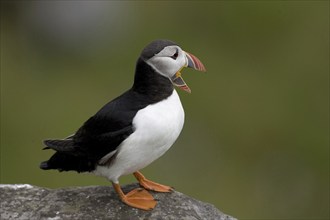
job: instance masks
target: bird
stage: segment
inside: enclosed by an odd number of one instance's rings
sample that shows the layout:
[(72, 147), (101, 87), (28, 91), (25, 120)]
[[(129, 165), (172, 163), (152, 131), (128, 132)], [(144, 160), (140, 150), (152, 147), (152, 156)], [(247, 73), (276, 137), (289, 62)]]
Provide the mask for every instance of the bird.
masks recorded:
[[(136, 63), (133, 86), (125, 92), (106, 104), (83, 124), (74, 134), (62, 139), (48, 139), (43, 141), (45, 147), (42, 149), (51, 149), (55, 151), (48, 161), (41, 162), (40, 169), (47, 170), (89, 172), (107, 178), (112, 184), (121, 201), (131, 207), (144, 210), (151, 210), (158, 204), (148, 190), (159, 192), (171, 192), (174, 188), (148, 180), (140, 171), (142, 169), (163, 155), (174, 143), (179, 136), (184, 124), (185, 113), (175, 86), (186, 92), (191, 93), (190, 89), (183, 79), (181, 72), (184, 67), (189, 67), (202, 72), (206, 71), (205, 67), (197, 57), (181, 49), (179, 45), (171, 40), (157, 39), (148, 44), (142, 51)], [(122, 191), (119, 181), (120, 176), (133, 174), (142, 188), (136, 188), (126, 194)]]

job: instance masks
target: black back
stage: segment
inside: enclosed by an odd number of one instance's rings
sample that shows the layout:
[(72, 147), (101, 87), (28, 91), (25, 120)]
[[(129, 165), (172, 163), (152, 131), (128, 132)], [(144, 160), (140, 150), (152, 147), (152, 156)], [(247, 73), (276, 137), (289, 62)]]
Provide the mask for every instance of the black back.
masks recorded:
[(122, 141), (134, 132), (134, 127), (132, 122), (137, 112), (147, 106), (158, 102), (170, 96), (173, 92), (173, 86), (169, 79), (159, 74), (144, 61), (162, 50), (166, 46), (175, 44), (174, 42), (163, 40), (159, 40), (151, 43), (143, 50), (140, 57), (137, 62), (133, 87), (120, 96), (108, 103), (103, 107), (92, 117), (87, 120), (78, 130), (73, 137), (63, 140), (51, 140), (45, 141), (46, 149), (50, 148), (58, 151), (47, 161), (40, 164), (41, 169), (57, 169), (61, 171), (75, 170), (79, 172), (91, 171), (94, 170), (100, 159), (109, 153), (115, 151)]

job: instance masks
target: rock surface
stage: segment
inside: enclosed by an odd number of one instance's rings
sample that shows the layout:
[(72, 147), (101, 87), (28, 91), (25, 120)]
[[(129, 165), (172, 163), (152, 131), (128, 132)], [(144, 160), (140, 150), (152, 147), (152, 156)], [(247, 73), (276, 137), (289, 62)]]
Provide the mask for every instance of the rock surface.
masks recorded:
[[(121, 219), (174, 219), (189, 220), (206, 219), (233, 220), (236, 219), (223, 213), (213, 206), (213, 205), (196, 200), (176, 191), (169, 193), (152, 193), (158, 203), (155, 209), (151, 211), (144, 211), (129, 207), (122, 203), (118, 198), (112, 187), (104, 186), (76, 187), (72, 188), (52, 189), (43, 188), (25, 184), (13, 184), (8, 185), (0, 185), (1, 213), (1, 220), (18, 219), (38, 219), (57, 220), (68, 219), (72, 220), (77, 219), (82, 220)], [(123, 186), (124, 193), (130, 190), (139, 186), (136, 184)]]

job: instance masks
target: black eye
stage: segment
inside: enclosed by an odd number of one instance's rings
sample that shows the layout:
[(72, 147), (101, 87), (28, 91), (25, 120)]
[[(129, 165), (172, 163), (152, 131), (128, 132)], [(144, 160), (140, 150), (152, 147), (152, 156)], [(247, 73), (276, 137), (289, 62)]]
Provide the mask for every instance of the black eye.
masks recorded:
[(176, 50), (175, 54), (171, 56), (170, 57), (175, 60), (177, 59), (178, 55), (178, 50)]

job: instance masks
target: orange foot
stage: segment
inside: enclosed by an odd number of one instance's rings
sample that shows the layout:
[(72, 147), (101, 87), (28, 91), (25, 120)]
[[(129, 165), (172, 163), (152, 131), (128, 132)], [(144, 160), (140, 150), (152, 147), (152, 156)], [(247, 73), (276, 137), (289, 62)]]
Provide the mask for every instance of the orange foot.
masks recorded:
[(131, 191), (125, 195), (121, 189), (120, 185), (118, 184), (113, 183), (113, 187), (120, 197), (121, 200), (126, 204), (132, 207), (144, 210), (151, 210), (155, 207), (157, 203), (149, 192), (144, 189), (135, 189)]
[(137, 180), (139, 181), (140, 185), (146, 189), (158, 192), (171, 192), (173, 190), (172, 187), (171, 187), (164, 185), (156, 183), (147, 179), (143, 176), (141, 172), (137, 171), (133, 173)]

